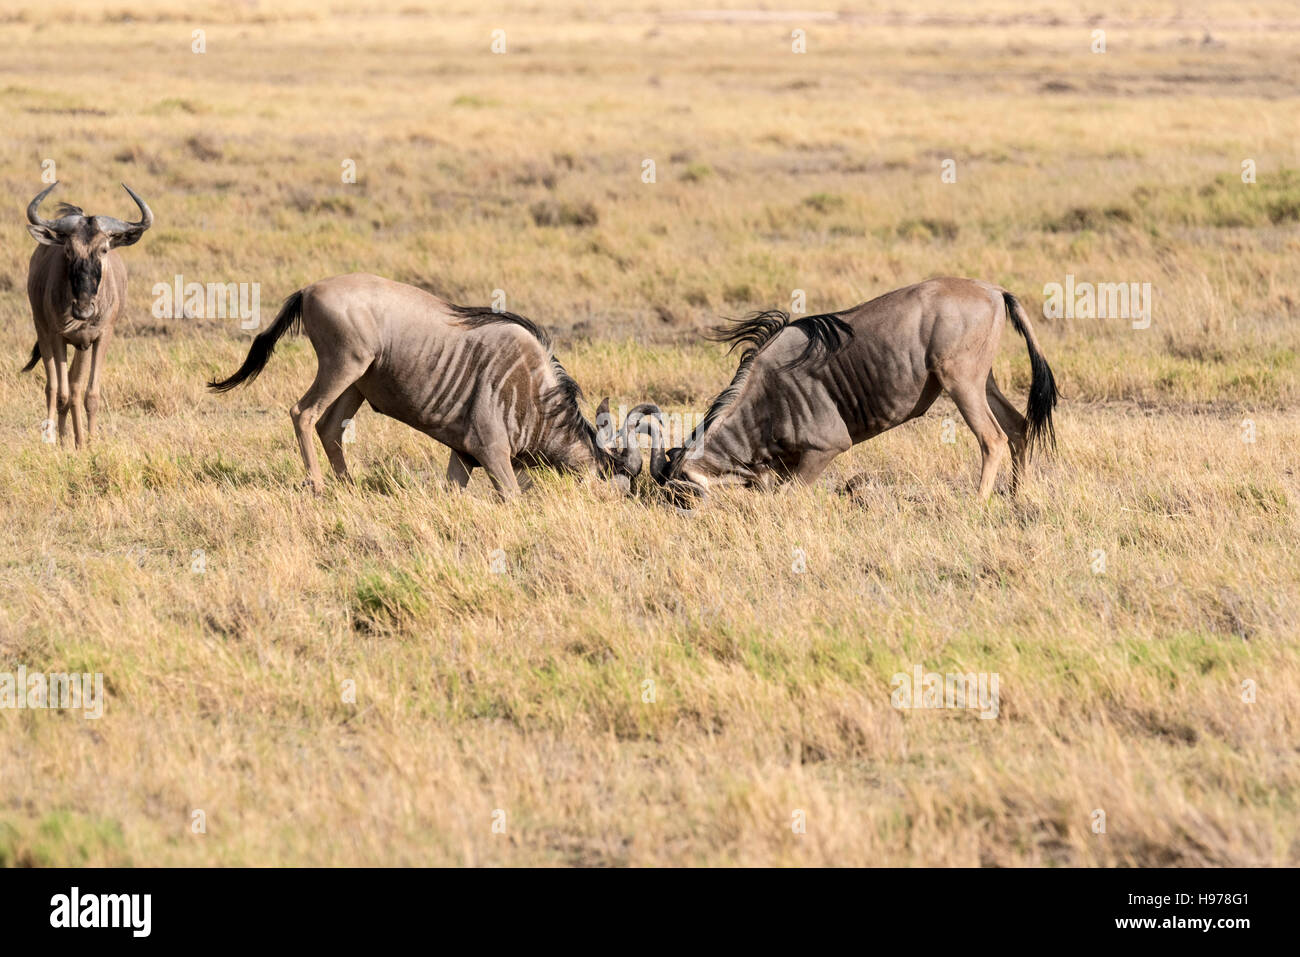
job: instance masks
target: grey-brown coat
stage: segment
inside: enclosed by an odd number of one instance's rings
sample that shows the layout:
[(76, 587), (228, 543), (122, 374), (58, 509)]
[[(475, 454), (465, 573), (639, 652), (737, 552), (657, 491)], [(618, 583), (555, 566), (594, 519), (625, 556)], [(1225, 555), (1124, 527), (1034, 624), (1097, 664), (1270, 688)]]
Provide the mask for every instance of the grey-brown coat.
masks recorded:
[(407, 424), (452, 448), (447, 478), (463, 488), (474, 468), (482, 465), (503, 498), (519, 493), (527, 467), (545, 465), (595, 474), (627, 487), (641, 469), (641, 450), (633, 436), (643, 416), (659, 411), (648, 404), (633, 410), (617, 436), (609, 421), (608, 400), (601, 404), (594, 427), (579, 410), (580, 388), (555, 358), (545, 334), (528, 319), (509, 313), (454, 305), (415, 287), (367, 274), (351, 274), (318, 281), (289, 296), (272, 326), (256, 337), (240, 370), (209, 387), (221, 393), (255, 377), (265, 366), (278, 339), (299, 324), (314, 347), (319, 365), (314, 383), (290, 411), (311, 489), (319, 491), (324, 484), (311, 433), (315, 428), (336, 476), (348, 478), (342, 443), (344, 425), (366, 401), (375, 410)]
[[(45, 221), (39, 214), (40, 203), (56, 187), (52, 184), (36, 196), (27, 208), (28, 231), (39, 243), (30, 260), (27, 287), (37, 339), (25, 371), (42, 361), (46, 377), (46, 418), (42, 429), (51, 439), (56, 412), (59, 442), (65, 438), (67, 417), (71, 413), (76, 448), (90, 443), (99, 404), (99, 385), (105, 351), (126, 299), (127, 267), (115, 248), (135, 244), (153, 223), (153, 214), (143, 200), (123, 184), (141, 211), (141, 221), (130, 223), (108, 216), (86, 216), (80, 208), (61, 203), (58, 219)], [(76, 349), (70, 368), (66, 357), (69, 344)]]
[[(836, 456), (863, 441), (925, 413), (941, 391), (947, 391), (980, 444), (982, 460), (979, 495), (990, 496), (1000, 463), (1009, 446), (1012, 464), (1011, 491), (1016, 491), (1029, 450), (1040, 441), (1054, 442), (1052, 410), (1058, 398), (1055, 383), (1024, 310), (1012, 294), (995, 285), (970, 279), (940, 278), (899, 289), (843, 312), (791, 320), (782, 312), (761, 313), (720, 332), (716, 339), (749, 346), (728, 389), (719, 395), (685, 446), (664, 452), (656, 423), (650, 474), (679, 501), (690, 501), (718, 485), (737, 483), (763, 487), (791, 479), (811, 484)], [(1007, 319), (1027, 341), (1032, 376), (1027, 415), (1021, 415), (999, 391), (990, 369)]]

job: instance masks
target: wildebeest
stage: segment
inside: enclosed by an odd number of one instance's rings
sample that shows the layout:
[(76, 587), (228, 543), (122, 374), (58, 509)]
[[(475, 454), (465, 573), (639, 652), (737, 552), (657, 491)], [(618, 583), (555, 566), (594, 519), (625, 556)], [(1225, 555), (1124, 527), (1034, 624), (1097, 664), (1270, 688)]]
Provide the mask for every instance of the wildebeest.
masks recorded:
[[(42, 361), (46, 376), (47, 416), (42, 430), (52, 430), (57, 409), (59, 441), (65, 437), (68, 411), (72, 413), (75, 446), (80, 449), (90, 441), (99, 404), (99, 383), (104, 354), (126, 299), (127, 267), (115, 248), (135, 244), (154, 222), (149, 206), (129, 187), (122, 185), (140, 209), (141, 220), (132, 224), (109, 216), (86, 216), (80, 208), (60, 203), (57, 220), (44, 220), (38, 213), (41, 202), (57, 186), (55, 182), (38, 194), (27, 207), (28, 231), (40, 243), (30, 259), (27, 288), (38, 339), (24, 373)], [(77, 349), (69, 369), (66, 352), (69, 343)]]
[(290, 295), (271, 326), (255, 338), (241, 368), (228, 378), (208, 386), (221, 393), (256, 377), (268, 362), (277, 341), (294, 326), (302, 330), (314, 346), (319, 367), (313, 384), (290, 411), (311, 489), (320, 492), (323, 480), (311, 434), (314, 425), (336, 476), (348, 479), (342, 444), (344, 426), (365, 400), (376, 411), (403, 422), (452, 448), (447, 479), (464, 488), (474, 467), (483, 466), (503, 499), (513, 496), (529, 484), (525, 468), (544, 465), (599, 475), (627, 489), (642, 467), (642, 452), (634, 436), (642, 417), (659, 412), (649, 404), (632, 409), (617, 436), (609, 421), (608, 398), (600, 406), (594, 427), (578, 408), (582, 390), (554, 356), (547, 336), (528, 319), (512, 313), (454, 305), (418, 288), (365, 273), (323, 279)]
[[(924, 414), (942, 390), (948, 392), (979, 442), (983, 460), (978, 494), (987, 500), (1008, 444), (1012, 460), (1011, 493), (1015, 493), (1029, 450), (1045, 441), (1055, 447), (1052, 411), (1058, 399), (1054, 379), (1022, 306), (1009, 291), (982, 281), (941, 277), (905, 287), (840, 313), (810, 316), (793, 321), (784, 312), (762, 312), (716, 332), (716, 340), (747, 346), (730, 386), (717, 397), (685, 445), (665, 452), (658, 422), (647, 420), (653, 434), (650, 473), (678, 504), (703, 496), (713, 486), (738, 483), (763, 487), (789, 479), (811, 484), (833, 459), (855, 444)], [(1031, 367), (1027, 417), (1020, 414), (999, 390), (990, 369), (1006, 319), (1026, 339)]]

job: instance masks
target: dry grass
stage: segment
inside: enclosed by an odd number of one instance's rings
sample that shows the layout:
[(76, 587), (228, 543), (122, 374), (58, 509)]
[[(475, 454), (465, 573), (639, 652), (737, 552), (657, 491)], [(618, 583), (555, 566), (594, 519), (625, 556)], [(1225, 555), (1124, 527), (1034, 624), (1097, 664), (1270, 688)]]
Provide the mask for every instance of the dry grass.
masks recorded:
[[(1296, 697), (1300, 696), (1297, 442), (1300, 164), (1294, 148), (1297, 24), (1283, 3), (1213, 4), (1195, 21), (1143, 0), (1104, 22), (1110, 53), (1090, 55), (1088, 17), (1054, 1), (1029, 18), (999, 0), (947, 26), (925, 20), (939, 3), (808, 23), (809, 54), (789, 54), (790, 21), (691, 20), (689, 3), (574, 5), (507, 15), (465, 3), (397, 10), (375, 3), (212, 6), (203, 16), (146, 0), (103, 14), (90, 2), (53, 3), (0, 16), (0, 119), (13, 145), (0, 176), (12, 215), (0, 249), (0, 434), (0, 669), (102, 671), (109, 689), (105, 718), (0, 710), (0, 864), (1297, 864)], [(841, 307), (930, 274), (969, 274), (1004, 283), (1035, 305), (1048, 281), (1149, 281), (1158, 289), (1153, 322), (1035, 319), (1067, 397), (1059, 411), (1060, 456), (1037, 464), (1018, 500), (973, 501), (977, 455), (969, 432), (940, 441), (950, 404), (839, 459), (832, 478), (869, 477), (854, 500), (819, 489), (726, 495), (694, 517), (552, 476), (517, 504), (498, 505), (481, 477), (461, 496), (439, 488), (447, 453), (398, 424), (363, 411), (351, 455), (359, 485), (305, 498), (286, 410), (312, 377), (310, 349), (288, 341), (254, 387), (220, 399), (203, 395), (204, 377), (232, 367), (248, 343), (236, 320), (152, 318), (150, 286), (172, 279), (261, 283), (264, 308), (309, 280), (358, 268), (478, 303), (504, 288), (511, 307), (559, 330), (562, 356), (590, 396), (700, 411), (733, 365), (697, 336), (702, 325), (806, 291), (810, 311)], [(15, 223), (47, 156), (58, 162), (61, 198), (123, 216), (123, 179), (153, 202), (159, 225), (130, 251), (132, 310), (110, 355), (99, 444), (87, 455), (43, 446), (41, 376), (16, 374), (33, 340), (22, 286), (30, 243)], [(889, 679), (914, 667), (1000, 674), (1000, 715), (893, 709)], [(997, 375), (1021, 396), (1029, 375), (1022, 344), (1007, 337)], [(508, 55), (486, 52), (494, 27), (507, 29)], [(189, 52), (193, 28), (208, 30), (206, 55)], [(359, 183), (340, 183), (342, 159), (357, 160)], [(945, 157), (958, 160), (958, 183), (939, 182)], [(1240, 183), (1244, 158), (1258, 161), (1258, 184)], [(657, 160), (657, 183), (640, 182), (644, 158)], [(192, 810), (206, 811), (207, 833), (191, 834)]]

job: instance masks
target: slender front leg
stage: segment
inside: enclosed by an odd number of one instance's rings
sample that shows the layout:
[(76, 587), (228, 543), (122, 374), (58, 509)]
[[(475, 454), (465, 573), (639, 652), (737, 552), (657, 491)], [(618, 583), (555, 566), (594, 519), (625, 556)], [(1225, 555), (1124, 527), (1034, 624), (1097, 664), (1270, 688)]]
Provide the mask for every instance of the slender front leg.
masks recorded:
[(111, 326), (104, 329), (91, 348), (89, 379), (84, 398), (84, 403), (86, 414), (86, 443), (88, 446), (93, 436), (100, 401), (99, 391), (103, 360), (112, 332)]
[(465, 456), (453, 449), (450, 454), (447, 472), (447, 481), (455, 487), (461, 489), (467, 488), (474, 464), (473, 458), (468, 463)]
[(803, 453), (797, 466), (790, 475), (794, 483), (812, 486), (835, 457), (845, 450), (837, 449), (832, 450), (810, 450)]
[(46, 378), (46, 416), (41, 425), (42, 441), (53, 444), (57, 441), (55, 432), (58, 407), (58, 393), (59, 373), (55, 363), (54, 350), (41, 343), (42, 363)]
[(70, 407), (70, 390), (66, 352), (66, 344), (59, 340), (55, 345), (53, 359), (57, 389), (58, 436), (61, 447), (67, 434), (67, 418)]
[(70, 409), (73, 425), (75, 447), (80, 450), (87, 445), (89, 440), (84, 403), (90, 372), (90, 360), (87, 350), (77, 350), (73, 358), (69, 373), (70, 401)]
[(515, 476), (508, 448), (504, 443), (476, 453), (475, 457), (488, 473), (498, 493), (503, 500), (513, 499), (521, 493)]
[(521, 492), (526, 492), (532, 487), (534, 480), (525, 466), (512, 463), (512, 467), (516, 482)]

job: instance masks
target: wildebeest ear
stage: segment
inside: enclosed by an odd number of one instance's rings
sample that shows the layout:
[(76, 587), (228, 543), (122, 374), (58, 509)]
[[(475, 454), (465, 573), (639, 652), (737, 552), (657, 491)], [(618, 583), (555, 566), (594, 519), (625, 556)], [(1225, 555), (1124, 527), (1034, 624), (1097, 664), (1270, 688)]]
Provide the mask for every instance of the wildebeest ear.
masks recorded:
[(141, 227), (110, 235), (110, 246), (115, 248), (133, 245), (140, 240), (147, 227)]
[(29, 224), (27, 227), (30, 234), (40, 243), (44, 245), (62, 245), (62, 239), (60, 235), (53, 230), (41, 225)]
[(612, 447), (614, 439), (614, 427), (609, 409), (609, 398), (605, 397), (596, 410), (595, 423), (598, 441), (602, 447), (608, 449)]

